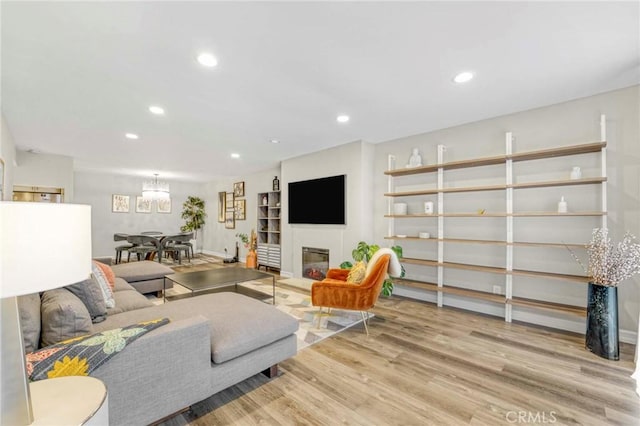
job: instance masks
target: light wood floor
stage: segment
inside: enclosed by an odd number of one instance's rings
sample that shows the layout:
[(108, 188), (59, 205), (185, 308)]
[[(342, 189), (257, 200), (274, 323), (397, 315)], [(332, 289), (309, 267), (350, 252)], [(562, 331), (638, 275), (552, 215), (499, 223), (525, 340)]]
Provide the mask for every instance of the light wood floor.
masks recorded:
[(640, 400), (635, 391), (635, 382), (629, 377), (633, 370), (634, 345), (621, 344), (621, 361), (606, 361), (584, 350), (583, 336), (524, 324), (509, 324), (500, 319), (398, 297), (380, 300), (370, 323), (370, 336), (366, 336), (362, 326), (357, 326), (303, 350), (294, 357), (280, 364), (281, 376), (270, 380), (260, 374), (194, 405), (190, 410), (167, 421), (165, 425), (330, 425), (343, 424), (366, 425), (466, 425), (535, 424), (640, 425)]

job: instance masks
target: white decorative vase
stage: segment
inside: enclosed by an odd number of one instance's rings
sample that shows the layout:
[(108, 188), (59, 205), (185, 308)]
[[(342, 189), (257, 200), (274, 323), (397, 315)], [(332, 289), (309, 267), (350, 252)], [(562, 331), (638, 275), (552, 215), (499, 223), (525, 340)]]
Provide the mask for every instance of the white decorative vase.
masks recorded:
[(406, 215), (407, 213), (407, 204), (405, 203), (394, 203), (394, 215)]

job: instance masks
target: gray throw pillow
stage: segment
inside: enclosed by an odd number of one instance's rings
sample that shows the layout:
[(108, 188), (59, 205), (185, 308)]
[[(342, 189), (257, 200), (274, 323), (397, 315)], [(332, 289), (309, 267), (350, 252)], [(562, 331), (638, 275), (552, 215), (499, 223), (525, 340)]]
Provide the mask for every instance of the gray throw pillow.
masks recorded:
[(40, 308), (41, 302), (39, 293), (35, 293), (17, 297), (18, 308), (20, 316), (20, 324), (24, 343), (25, 353), (29, 353), (33, 352), (39, 348), (41, 328), (41, 315)]
[(41, 319), (42, 323), (41, 338), (41, 347), (47, 346), (58, 343), (65, 340), (93, 333), (92, 322), (88, 311), (83, 302), (71, 292), (63, 288), (45, 291), (41, 297)]
[(89, 313), (93, 323), (98, 323), (104, 321), (107, 315), (106, 305), (100, 285), (92, 275), (91, 277), (86, 280), (64, 287), (79, 298), (85, 305)]

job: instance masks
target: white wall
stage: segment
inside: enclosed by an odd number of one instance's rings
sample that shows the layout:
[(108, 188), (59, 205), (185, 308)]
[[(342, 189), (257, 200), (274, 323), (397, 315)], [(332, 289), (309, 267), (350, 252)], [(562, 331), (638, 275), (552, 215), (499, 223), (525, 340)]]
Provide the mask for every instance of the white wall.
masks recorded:
[(14, 172), (14, 185), (35, 186), (64, 188), (64, 202), (70, 203), (74, 201), (74, 184), (73, 157), (49, 154), (36, 154), (18, 150), (16, 153), (17, 166)]
[[(240, 241), (236, 236), (237, 232), (250, 235), (252, 229), (257, 229), (257, 194), (261, 192), (268, 192), (272, 190), (272, 181), (275, 176), (281, 177), (279, 168), (274, 168), (254, 175), (211, 182), (205, 185), (207, 211), (208, 215), (204, 243), (204, 248), (208, 253), (224, 256), (226, 247), (231, 258), (235, 255), (235, 244)], [(245, 195), (237, 198), (246, 200), (246, 220), (236, 220), (234, 229), (225, 229), (225, 223), (218, 223), (218, 192), (233, 192), (233, 183), (244, 181)], [(244, 261), (246, 250), (240, 242), (240, 259)]]
[[(143, 178), (99, 173), (75, 172), (75, 195), (74, 202), (80, 204), (88, 204), (92, 206), (92, 253), (93, 257), (115, 256), (114, 248), (123, 242), (113, 242), (113, 233), (120, 233), (137, 234), (144, 231), (161, 231), (165, 233), (179, 233), (184, 221), (181, 217), (182, 205), (188, 196), (195, 196), (204, 197), (204, 185), (200, 184), (169, 181), (172, 200), (172, 208), (169, 214), (157, 213), (154, 201), (151, 213), (135, 213), (136, 196), (141, 196)], [(130, 195), (130, 208), (129, 213), (112, 213), (112, 194)]]
[(12, 200), (12, 192), (14, 176), (16, 156), (15, 142), (5, 120), (4, 115), (0, 113), (0, 127), (1, 131), (0, 136), (0, 157), (4, 162), (3, 194), (3, 200)]
[[(351, 260), (351, 252), (361, 240), (372, 242), (372, 186), (374, 147), (364, 142), (355, 142), (284, 161), (281, 166), (282, 174), (281, 184), (283, 205), (282, 214), (282, 274), (297, 277), (302, 277), (302, 246), (328, 248), (330, 252), (330, 267), (336, 267), (345, 260)], [(288, 183), (293, 182), (337, 175), (346, 174), (346, 225), (291, 225), (287, 223), (288, 213)], [(332, 202), (331, 199), (318, 199), (318, 209)], [(376, 238), (376, 242), (383, 244), (382, 238)]]
[[(376, 145), (374, 200), (374, 233), (376, 240), (387, 234), (387, 201), (383, 195), (387, 187), (386, 171), (388, 154), (397, 156), (398, 168), (407, 162), (413, 147), (421, 149), (424, 164), (434, 164), (436, 160), (436, 145), (446, 145), (445, 161), (450, 161), (504, 154), (505, 132), (512, 131), (515, 137), (514, 152), (600, 141), (599, 117), (602, 113), (607, 115), (608, 225), (617, 240), (628, 230), (640, 237), (640, 182), (639, 85), (629, 88), (560, 104), (390, 141)], [(515, 240), (585, 242), (589, 240), (591, 228), (601, 226), (598, 218), (515, 219)], [(570, 210), (597, 209), (600, 200), (597, 186), (548, 188), (516, 191), (514, 197), (516, 211), (539, 210), (554, 210), (561, 194), (567, 198)], [(572, 165), (581, 166), (585, 177), (595, 175), (598, 170), (598, 157), (592, 154), (514, 164), (515, 174), (531, 181), (567, 178)], [(536, 280), (515, 277), (513, 290), (516, 295), (585, 306), (586, 286), (567, 282)], [(580, 274), (581, 270), (565, 249), (515, 249), (516, 267)], [(504, 239), (504, 218), (445, 218), (445, 236)], [(637, 330), (640, 307), (640, 276), (619, 286), (619, 300), (621, 339), (634, 342), (633, 332)], [(448, 244), (445, 248), (445, 260), (504, 266), (504, 248), (478, 245)], [(445, 195), (447, 211), (474, 211), (479, 208), (504, 212), (504, 195), (501, 191)], [(504, 166), (483, 167), (445, 172), (445, 179), (458, 186), (480, 185), (504, 182)], [(514, 318), (581, 332), (585, 331), (584, 319), (514, 308)], [(504, 285), (504, 278), (494, 274), (446, 270), (444, 279), (457, 285), (491, 292), (492, 284)], [(452, 305), (503, 316), (502, 306), (449, 296), (445, 299)], [(406, 257), (424, 257), (433, 258), (435, 251), (421, 242), (401, 241)], [(436, 234), (436, 218), (402, 224), (413, 233), (424, 229)], [(406, 271), (414, 278), (435, 282), (435, 268), (410, 267)], [(407, 180), (406, 186), (435, 185), (435, 174)], [(432, 300), (433, 295), (410, 289), (398, 289), (396, 293)], [(420, 203), (429, 198), (436, 202), (436, 197), (406, 197), (410, 210), (420, 208)]]

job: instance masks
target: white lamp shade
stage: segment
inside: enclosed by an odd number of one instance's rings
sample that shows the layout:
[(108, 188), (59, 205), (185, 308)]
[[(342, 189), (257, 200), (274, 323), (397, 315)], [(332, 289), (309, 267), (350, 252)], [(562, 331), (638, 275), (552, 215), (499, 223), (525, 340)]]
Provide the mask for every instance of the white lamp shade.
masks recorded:
[(0, 298), (28, 294), (65, 286), (88, 278), (91, 271), (91, 207), (87, 205), (19, 202), (0, 202)]

